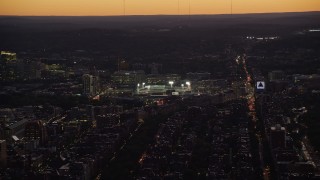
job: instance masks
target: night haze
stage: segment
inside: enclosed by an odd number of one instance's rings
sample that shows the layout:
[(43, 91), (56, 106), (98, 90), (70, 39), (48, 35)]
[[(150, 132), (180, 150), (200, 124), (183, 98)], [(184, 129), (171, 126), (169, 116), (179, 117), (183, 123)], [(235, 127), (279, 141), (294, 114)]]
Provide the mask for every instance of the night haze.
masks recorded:
[(246, 179), (250, 180), (287, 179), (318, 179), (320, 175), (320, 125), (318, 121), (320, 117), (320, 3), (316, 0), (163, 0), (107, 0), (70, 0), (66, 1), (32, 0), (2, 0), (0, 10), (0, 179), (50, 180), (59, 179), (103, 180), (107, 179), (133, 179), (137, 180), (152, 179)]

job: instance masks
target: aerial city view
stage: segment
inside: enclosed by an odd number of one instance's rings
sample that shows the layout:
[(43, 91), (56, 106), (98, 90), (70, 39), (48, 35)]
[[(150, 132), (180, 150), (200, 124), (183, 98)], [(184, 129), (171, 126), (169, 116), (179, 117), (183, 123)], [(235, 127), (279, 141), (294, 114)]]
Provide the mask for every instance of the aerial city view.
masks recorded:
[(173, 0), (169, 1), (153, 0), (70, 0), (66, 1), (42, 0), (1, 0), (0, 13), (0, 179), (20, 180), (122, 180), (231, 179), (265, 180), (320, 179), (320, 0)]

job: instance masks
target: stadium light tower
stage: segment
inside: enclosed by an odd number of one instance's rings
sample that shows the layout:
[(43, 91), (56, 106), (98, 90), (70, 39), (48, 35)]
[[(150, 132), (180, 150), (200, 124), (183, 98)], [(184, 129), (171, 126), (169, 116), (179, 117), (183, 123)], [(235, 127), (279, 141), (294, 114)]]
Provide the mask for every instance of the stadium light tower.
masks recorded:
[(169, 83), (171, 87), (171, 89), (174, 83), (174, 81), (169, 81)]
[(189, 91), (191, 89), (191, 85), (190, 81), (187, 81), (186, 84), (188, 88)]

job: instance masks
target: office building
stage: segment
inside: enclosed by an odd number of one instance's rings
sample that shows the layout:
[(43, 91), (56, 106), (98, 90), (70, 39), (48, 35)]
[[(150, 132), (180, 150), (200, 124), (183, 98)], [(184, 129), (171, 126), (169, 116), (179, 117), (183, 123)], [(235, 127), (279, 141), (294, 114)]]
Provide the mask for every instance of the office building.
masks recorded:
[(272, 149), (281, 148), (285, 148), (286, 146), (286, 130), (284, 126), (283, 128), (280, 124), (276, 124), (276, 126), (271, 127), (270, 132), (270, 140)]
[(25, 129), (25, 138), (29, 140), (32, 140), (39, 139), (41, 145), (45, 144), (47, 140), (47, 135), (45, 127), (44, 127), (42, 122), (39, 120), (35, 121), (30, 121), (26, 124)]
[(89, 95), (93, 96), (98, 94), (99, 90), (99, 77), (87, 74), (85, 74), (82, 76), (83, 82), (83, 94), (85, 95)]
[(272, 71), (268, 73), (268, 77), (270, 82), (275, 81), (284, 80), (285, 78), (285, 73), (282, 71), (278, 70), (276, 71)]
[(144, 79), (145, 74), (144, 71), (118, 71), (111, 75), (111, 82), (116, 85), (119, 86), (128, 86), (135, 87), (138, 83), (142, 83)]

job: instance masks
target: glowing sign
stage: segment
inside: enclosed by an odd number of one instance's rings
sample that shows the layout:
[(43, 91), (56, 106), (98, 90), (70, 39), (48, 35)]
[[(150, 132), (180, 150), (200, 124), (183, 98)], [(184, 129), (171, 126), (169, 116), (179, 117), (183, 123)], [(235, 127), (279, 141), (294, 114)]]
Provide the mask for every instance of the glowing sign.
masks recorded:
[(260, 90), (264, 90), (265, 88), (265, 82), (263, 81), (257, 81), (256, 86), (257, 89)]

